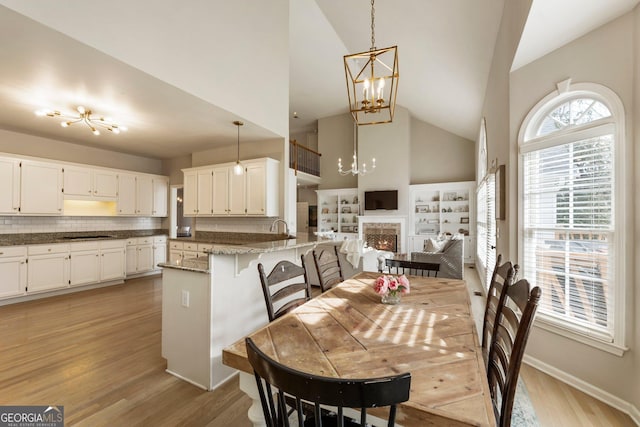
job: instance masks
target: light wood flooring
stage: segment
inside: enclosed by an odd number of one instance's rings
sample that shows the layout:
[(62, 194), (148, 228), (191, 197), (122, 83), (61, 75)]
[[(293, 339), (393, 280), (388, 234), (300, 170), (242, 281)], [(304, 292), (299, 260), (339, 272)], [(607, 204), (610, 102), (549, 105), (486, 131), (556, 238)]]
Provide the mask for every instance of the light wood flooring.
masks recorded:
[[(155, 277), (130, 280), (126, 284), (0, 307), (0, 405), (64, 405), (66, 425), (91, 426), (183, 426), (242, 427), (251, 425), (247, 417), (250, 401), (238, 388), (236, 377), (213, 392), (207, 392), (165, 373), (166, 361), (160, 356), (161, 338), (161, 278)], [(522, 374), (542, 426), (635, 426), (629, 417), (570, 387), (526, 365)]]

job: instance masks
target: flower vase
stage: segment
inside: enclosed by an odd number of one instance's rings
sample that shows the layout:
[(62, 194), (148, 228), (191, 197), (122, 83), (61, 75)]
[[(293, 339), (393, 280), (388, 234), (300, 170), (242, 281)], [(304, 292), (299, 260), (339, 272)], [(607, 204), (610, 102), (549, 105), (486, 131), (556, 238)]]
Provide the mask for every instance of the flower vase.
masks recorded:
[(400, 292), (390, 292), (382, 296), (381, 302), (384, 304), (394, 305), (399, 304), (401, 299), (401, 295)]

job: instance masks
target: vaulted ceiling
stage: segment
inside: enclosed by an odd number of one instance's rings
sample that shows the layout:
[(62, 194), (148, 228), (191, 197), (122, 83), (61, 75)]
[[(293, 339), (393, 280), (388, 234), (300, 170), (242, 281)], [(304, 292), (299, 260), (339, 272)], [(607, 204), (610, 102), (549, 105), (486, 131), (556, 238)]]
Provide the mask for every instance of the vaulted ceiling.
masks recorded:
[[(213, 147), (235, 143), (237, 129), (229, 123), (241, 117), (193, 93), (189, 93), (84, 43), (78, 34), (90, 34), (95, 13), (110, 13), (111, 27), (97, 27), (118, 30), (118, 11), (128, 13), (130, 2), (117, 0), (107, 4), (93, 0), (85, 0), (81, 10), (71, 15), (62, 12), (74, 3), (46, 2), (35, 0), (0, 0), (0, 75), (0, 128), (155, 158), (170, 158)], [(379, 0), (375, 3), (375, 38), (377, 47), (398, 45), (400, 72), (398, 104), (409, 109), (414, 117), (471, 140), (475, 139), (504, 0), (467, 1)], [(318, 119), (348, 111), (342, 55), (369, 50), (370, 44), (370, 0), (290, 0), (289, 5), (289, 132), (313, 130)], [(534, 0), (514, 64), (516, 69), (632, 9), (639, 0)], [(102, 114), (124, 119), (131, 131), (126, 134), (94, 136), (83, 128), (61, 128), (53, 119), (36, 117), (32, 111), (45, 105), (69, 109), (81, 102)], [(242, 140), (259, 140), (279, 137), (278, 133), (260, 126), (248, 126), (242, 130)], [(157, 32), (206, 30), (207, 18), (203, 16), (179, 28), (157, 28)], [(166, 0), (162, 3), (175, 3), (175, 9), (202, 7), (201, 2)], [(246, 43), (255, 43), (256, 34), (246, 34)], [(196, 66), (199, 52), (193, 52), (194, 64), (185, 63), (184, 67)], [(261, 64), (255, 64), (257, 75)]]

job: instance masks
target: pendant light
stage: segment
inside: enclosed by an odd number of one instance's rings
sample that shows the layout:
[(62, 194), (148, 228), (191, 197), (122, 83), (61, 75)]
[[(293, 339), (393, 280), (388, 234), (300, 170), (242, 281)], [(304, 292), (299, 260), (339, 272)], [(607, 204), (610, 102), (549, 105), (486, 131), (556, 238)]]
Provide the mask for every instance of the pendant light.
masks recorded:
[(241, 121), (234, 121), (233, 124), (237, 126), (237, 160), (235, 165), (233, 168), (233, 173), (236, 175), (242, 175), (244, 171), (244, 167), (241, 164), (239, 158), (240, 158), (239, 154), (240, 134), (240, 126), (243, 126), (244, 123)]

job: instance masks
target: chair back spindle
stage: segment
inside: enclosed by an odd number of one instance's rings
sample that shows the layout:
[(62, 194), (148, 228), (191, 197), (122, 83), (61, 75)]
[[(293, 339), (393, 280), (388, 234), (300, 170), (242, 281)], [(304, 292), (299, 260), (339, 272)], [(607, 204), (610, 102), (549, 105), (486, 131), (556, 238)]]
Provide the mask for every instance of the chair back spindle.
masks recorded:
[(289, 261), (284, 260), (277, 263), (268, 275), (266, 273), (262, 263), (258, 263), (258, 270), (270, 322), (285, 314), (308, 301), (311, 297), (311, 290), (308, 282), (305, 268), (297, 265)]

